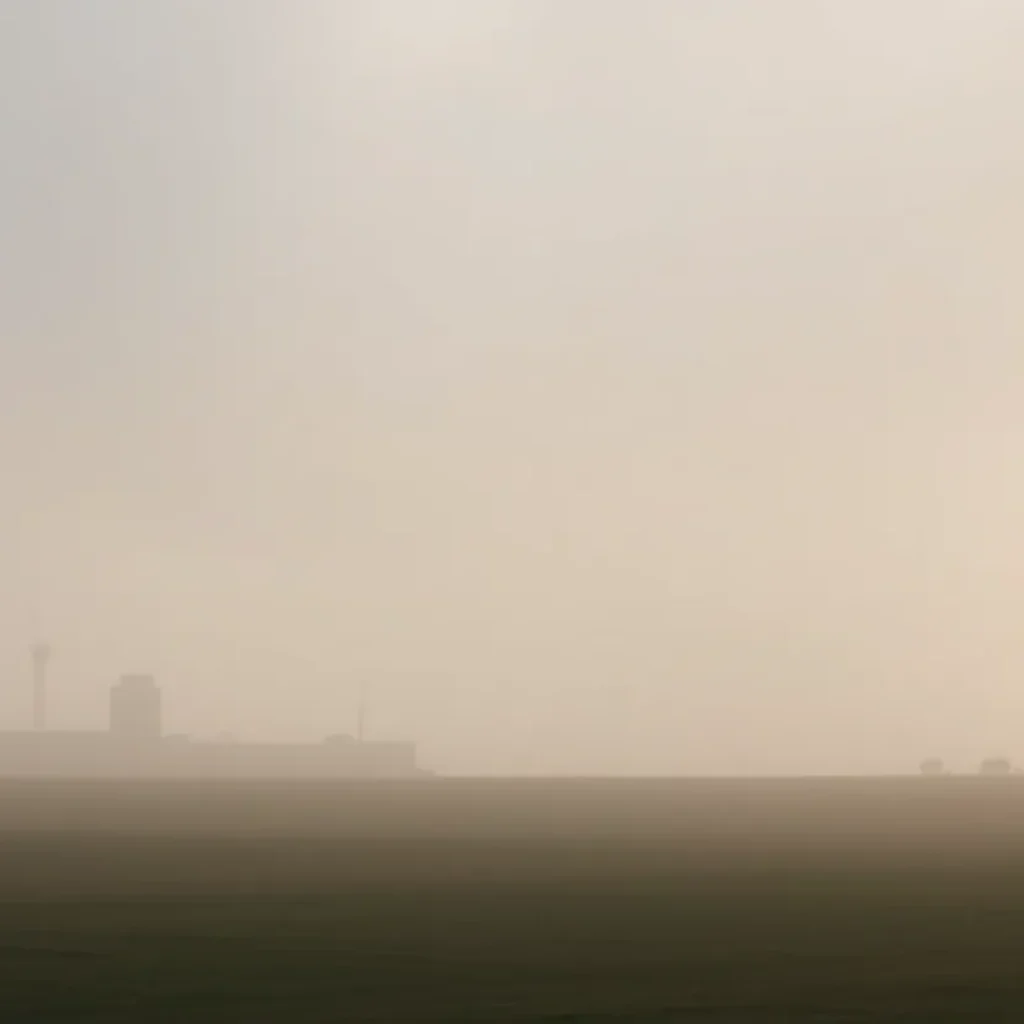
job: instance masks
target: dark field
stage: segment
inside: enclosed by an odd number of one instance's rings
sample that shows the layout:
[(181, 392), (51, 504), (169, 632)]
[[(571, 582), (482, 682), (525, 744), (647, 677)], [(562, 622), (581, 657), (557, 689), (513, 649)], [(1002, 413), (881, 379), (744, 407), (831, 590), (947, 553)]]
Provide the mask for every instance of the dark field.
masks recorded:
[(0, 782), (0, 1022), (182, 1022), (437, 1021), (806, 1022), (817, 1021), (1024, 1022), (1024, 779), (779, 781), (454, 781), (312, 785)]

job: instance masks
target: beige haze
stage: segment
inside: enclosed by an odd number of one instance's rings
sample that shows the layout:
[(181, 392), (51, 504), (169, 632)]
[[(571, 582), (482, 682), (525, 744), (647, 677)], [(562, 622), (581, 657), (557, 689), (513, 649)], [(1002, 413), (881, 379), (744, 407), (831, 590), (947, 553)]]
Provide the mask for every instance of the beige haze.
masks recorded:
[(174, 731), (287, 739), (349, 729), (359, 681), (368, 684), (374, 734), (419, 738), (426, 764), (447, 772), (869, 772), (911, 769), (926, 754), (969, 768), (989, 753), (1024, 757), (1024, 290), (1023, 4), (998, 0), (0, 0), (0, 405), (1, 723), (10, 728), (27, 720), (28, 644), (43, 635), (55, 645), (53, 719), (69, 727), (102, 722), (106, 685), (123, 670), (158, 673)]

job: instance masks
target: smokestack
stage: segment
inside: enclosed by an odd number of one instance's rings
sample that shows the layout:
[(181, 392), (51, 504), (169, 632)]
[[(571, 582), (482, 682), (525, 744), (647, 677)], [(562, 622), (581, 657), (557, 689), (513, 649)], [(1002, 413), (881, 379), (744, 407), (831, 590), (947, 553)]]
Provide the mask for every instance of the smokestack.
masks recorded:
[(33, 674), (33, 728), (37, 731), (44, 731), (47, 726), (47, 669), (52, 650), (46, 643), (41, 643), (34, 646), (32, 650)]

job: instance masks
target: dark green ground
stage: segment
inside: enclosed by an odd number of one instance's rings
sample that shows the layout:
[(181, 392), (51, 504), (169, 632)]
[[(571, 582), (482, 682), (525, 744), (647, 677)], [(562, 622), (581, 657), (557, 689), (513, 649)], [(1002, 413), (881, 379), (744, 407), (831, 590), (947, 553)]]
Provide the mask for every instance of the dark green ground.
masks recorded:
[(801, 1022), (819, 1021), (1024, 1022), (1024, 783), (1019, 780), (913, 780), (770, 782), (429, 782), (341, 786), (0, 783), (0, 1022), (166, 1022), (448, 1021)]

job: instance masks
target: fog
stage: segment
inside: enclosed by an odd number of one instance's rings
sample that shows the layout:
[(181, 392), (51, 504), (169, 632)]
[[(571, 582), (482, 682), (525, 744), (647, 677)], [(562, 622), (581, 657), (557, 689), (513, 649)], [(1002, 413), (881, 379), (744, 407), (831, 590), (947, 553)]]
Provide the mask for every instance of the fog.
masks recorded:
[(0, 0), (0, 455), (4, 469), (0, 510), (0, 726), (20, 729), (28, 719), (29, 643), (53, 642), (52, 721), (70, 728), (102, 723), (106, 686), (123, 671), (156, 673), (175, 732), (300, 739), (351, 729), (357, 689), (366, 686), (370, 735), (418, 739), (423, 763), (445, 773), (805, 773), (906, 771), (930, 753), (966, 768), (988, 754), (1024, 754), (1024, 654), (1018, 625), (1024, 596), (1024, 426), (1022, 134), (1024, 5), (1008, 0), (149, 0)]

